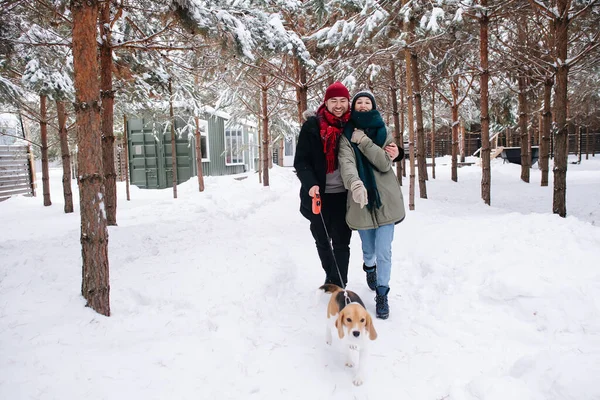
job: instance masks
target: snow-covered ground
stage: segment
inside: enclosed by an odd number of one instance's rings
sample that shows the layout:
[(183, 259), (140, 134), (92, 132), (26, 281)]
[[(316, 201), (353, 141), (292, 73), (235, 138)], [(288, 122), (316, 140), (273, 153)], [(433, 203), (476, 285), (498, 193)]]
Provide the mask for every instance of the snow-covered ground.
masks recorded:
[[(16, 197), (0, 203), (0, 399), (252, 399), (563, 400), (600, 400), (600, 156), (595, 156), (579, 165), (568, 164), (567, 219), (552, 214), (552, 173), (549, 187), (539, 187), (540, 173), (535, 165), (529, 185), (520, 181), (520, 166), (492, 161), (492, 206), (485, 206), (480, 198), (481, 168), (474, 166), (459, 169), (459, 183), (451, 182), (449, 159), (438, 160), (437, 179), (427, 181), (428, 200), (416, 199), (416, 207), (396, 229), (390, 298), (391, 316), (387, 321), (374, 320), (379, 337), (373, 342), (366, 384), (355, 388), (339, 340), (327, 347), (324, 337), (326, 294), (315, 300), (315, 291), (324, 278), (307, 222), (299, 213), (298, 181), (291, 169), (275, 167), (270, 173), (270, 188), (259, 185), (257, 174), (241, 181), (230, 177), (207, 177), (205, 192), (199, 194), (195, 178), (179, 186), (177, 199), (172, 199), (172, 189), (146, 190), (131, 187), (131, 201), (126, 201), (124, 183), (118, 183), (118, 226), (108, 228), (112, 316), (107, 318), (86, 307), (80, 293), (81, 277), (78, 196), (74, 182), (76, 213), (64, 215), (60, 169), (51, 169), (52, 206), (43, 208), (39, 175), (37, 198)], [(374, 295), (367, 288), (361, 268), (360, 238), (353, 234), (349, 288), (357, 292), (374, 315)], [(408, 205), (408, 180), (402, 188)]]

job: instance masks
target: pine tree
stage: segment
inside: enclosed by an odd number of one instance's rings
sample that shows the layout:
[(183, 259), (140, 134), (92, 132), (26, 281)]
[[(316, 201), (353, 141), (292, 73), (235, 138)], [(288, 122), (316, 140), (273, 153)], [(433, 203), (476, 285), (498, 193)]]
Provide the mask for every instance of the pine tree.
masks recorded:
[(73, 23), (72, 45), (74, 69), (75, 102), (78, 142), (78, 175), (80, 199), (82, 257), (83, 262), (82, 279), (82, 294), (89, 306), (99, 313), (108, 316), (110, 315), (110, 297), (108, 247), (108, 235), (103, 184), (104, 180), (100, 131), (100, 97), (97, 62), (96, 29), (98, 10), (98, 2), (94, 0), (85, 1), (73, 0), (71, 4)]

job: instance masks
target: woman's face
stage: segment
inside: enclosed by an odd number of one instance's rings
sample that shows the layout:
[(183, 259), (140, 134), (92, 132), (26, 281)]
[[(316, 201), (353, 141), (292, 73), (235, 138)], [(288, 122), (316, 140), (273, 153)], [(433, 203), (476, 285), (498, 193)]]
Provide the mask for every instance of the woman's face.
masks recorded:
[(356, 100), (355, 105), (355, 111), (362, 112), (371, 111), (373, 107), (370, 98), (366, 97), (360, 97)]

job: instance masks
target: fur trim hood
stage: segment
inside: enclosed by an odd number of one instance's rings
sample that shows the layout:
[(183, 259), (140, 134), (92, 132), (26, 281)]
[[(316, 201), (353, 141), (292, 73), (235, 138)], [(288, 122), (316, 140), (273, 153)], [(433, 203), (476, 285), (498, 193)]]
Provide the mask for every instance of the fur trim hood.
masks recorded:
[(312, 109), (308, 110), (308, 109), (304, 111), (302, 115), (304, 121), (308, 120), (308, 118), (318, 115), (317, 114), (315, 109)]

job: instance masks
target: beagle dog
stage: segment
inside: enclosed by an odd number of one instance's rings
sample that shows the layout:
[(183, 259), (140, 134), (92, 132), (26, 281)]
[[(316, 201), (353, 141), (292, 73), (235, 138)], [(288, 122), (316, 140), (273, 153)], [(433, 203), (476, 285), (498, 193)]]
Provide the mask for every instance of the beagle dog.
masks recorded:
[(377, 337), (377, 333), (373, 325), (372, 318), (365, 308), (364, 304), (360, 298), (356, 293), (333, 284), (325, 284), (318, 288), (326, 293), (332, 293), (327, 309), (326, 340), (326, 344), (331, 345), (332, 341), (332, 329), (336, 327), (340, 339), (344, 342), (348, 349), (346, 366), (351, 368), (357, 366), (353, 380), (354, 385), (358, 386), (363, 384), (364, 378), (364, 374), (367, 355), (367, 348), (368, 340), (375, 340)]

